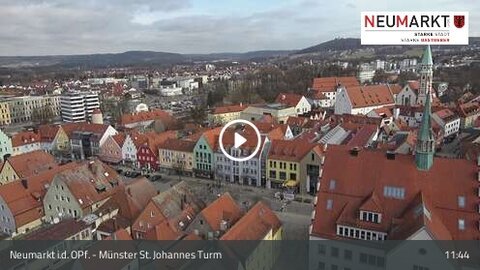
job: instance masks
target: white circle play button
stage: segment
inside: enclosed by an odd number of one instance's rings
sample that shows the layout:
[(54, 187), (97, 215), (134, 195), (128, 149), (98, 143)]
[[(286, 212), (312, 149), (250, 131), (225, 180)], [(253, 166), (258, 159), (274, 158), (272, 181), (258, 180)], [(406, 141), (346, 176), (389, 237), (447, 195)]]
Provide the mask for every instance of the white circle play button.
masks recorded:
[[(219, 145), (222, 152), (227, 158), (231, 160), (240, 162), (249, 160), (254, 157), (260, 149), (261, 145), (261, 136), (259, 131), (257, 127), (249, 121), (241, 119), (237, 119), (230, 122), (225, 125), (222, 129), (219, 136)], [(229, 154), (226, 150), (224, 144), (224, 136), (225, 132), (228, 128), (238, 124), (242, 124), (247, 125), (253, 129), (256, 135), (256, 141), (257, 141), (255, 149), (249, 156), (243, 157), (235, 157)], [(248, 139), (236, 131), (234, 134), (233, 147), (235, 148), (239, 148), (243, 145), (248, 142)]]

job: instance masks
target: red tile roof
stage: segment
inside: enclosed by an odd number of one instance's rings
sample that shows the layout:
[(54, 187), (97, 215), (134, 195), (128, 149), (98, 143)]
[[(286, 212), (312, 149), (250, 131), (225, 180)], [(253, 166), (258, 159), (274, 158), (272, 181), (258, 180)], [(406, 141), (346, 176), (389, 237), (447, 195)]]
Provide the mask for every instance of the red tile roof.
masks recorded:
[(279, 219), (276, 215), (267, 205), (260, 201), (253, 206), (246, 214), (221, 237), (221, 240), (260, 240), (264, 239), (267, 234), (270, 230), (275, 234), (281, 227), (282, 225)]
[(276, 99), (275, 102), (293, 107), (297, 106), (303, 96), (298, 94), (290, 93), (281, 93), (279, 94), (278, 94)]
[(220, 223), (224, 220), (229, 222), (230, 226), (236, 223), (242, 216), (242, 211), (235, 201), (228, 192), (225, 193), (209, 205), (204, 209), (200, 213), (213, 231), (220, 231)]
[(227, 113), (242, 112), (246, 107), (247, 109), (248, 105), (240, 103), (240, 104), (231, 105), (221, 106), (214, 108), (213, 113), (214, 114), (223, 114)]
[(104, 164), (100, 160), (84, 161), (80, 166), (73, 170), (64, 171), (56, 175), (55, 178), (65, 183), (67, 187), (83, 209), (84, 209), (100, 201), (112, 196), (115, 192), (119, 190), (123, 184), (123, 182), (117, 172), (112, 168)]
[(460, 116), (464, 117), (476, 115), (480, 114), (480, 104), (477, 102), (470, 102), (468, 103), (461, 104), (458, 106), (458, 110), (460, 114)]
[(37, 150), (23, 154), (12, 156), (8, 158), (4, 165), (8, 162), (12, 167), (20, 179), (32, 176), (40, 173), (44, 171), (50, 170), (58, 166), (56, 162), (54, 157), (50, 154), (46, 152), (41, 150)]
[(146, 138), (146, 142), (145, 142), (152, 151), (158, 155), (158, 152), (159, 146), (163, 144), (166, 140), (171, 139), (175, 139), (179, 136), (178, 135), (177, 131), (167, 131), (159, 133), (155, 132), (150, 132), (143, 134)]
[(87, 228), (88, 228), (88, 225), (82, 221), (77, 221), (73, 219), (67, 219), (63, 220), (56, 224), (50, 225), (47, 227), (42, 228), (31, 233), (22, 238), (22, 240), (65, 240), (70, 237), (74, 235)]
[(317, 147), (321, 153), (321, 144), (309, 143), (302, 140), (273, 140), (268, 154), (268, 159), (280, 160), (291, 161), (299, 161), (312, 150)]
[(123, 228), (118, 230), (108, 237), (103, 240), (118, 240), (123, 241), (132, 240), (132, 238), (130, 234), (124, 229)]
[(152, 198), (157, 195), (157, 190), (155, 186), (149, 180), (144, 177), (140, 177), (135, 179), (124, 186), (120, 187), (119, 189), (105, 205), (101, 207), (101, 212), (104, 212), (105, 210), (110, 211), (113, 209), (118, 209), (118, 216), (125, 218), (132, 224), (135, 220), (145, 208), (151, 199)]
[[(336, 230), (336, 225), (344, 225), (388, 233), (387, 238), (393, 240), (402, 240), (411, 235), (414, 230), (424, 226), (430, 234), (440, 240), (465, 240), (478, 239), (480, 232), (478, 228), (478, 200), (476, 192), (471, 192), (478, 189), (477, 177), (478, 168), (474, 162), (458, 159), (449, 159), (435, 158), (432, 168), (427, 172), (417, 170), (414, 160), (414, 156), (397, 154), (394, 160), (387, 159), (385, 152), (362, 149), (356, 157), (350, 154), (351, 147), (330, 145), (326, 153), (326, 157), (323, 169), (322, 184), (318, 193), (312, 231), (312, 235), (329, 239), (337, 239)], [(373, 208), (368, 200), (373, 200), (381, 211), (383, 221), (379, 224), (359, 220), (359, 210), (363, 206)], [(393, 187), (404, 190), (403, 196), (395, 198), (387, 194), (385, 190)], [(458, 229), (458, 219), (465, 219), (465, 230)], [(465, 196), (465, 206), (461, 207), (458, 203), (459, 196)], [(337, 181), (333, 189), (329, 183), (333, 180)], [(331, 209), (327, 209), (327, 204), (331, 204)]]
[(377, 106), (386, 105), (394, 105), (395, 103), (393, 96), (389, 89), (388, 85), (370, 85), (366, 86), (348, 87), (346, 89), (349, 98), (352, 104), (353, 108), (360, 108)]
[(359, 128), (359, 129), (355, 130), (353, 134), (351, 139), (348, 141), (347, 145), (351, 147), (367, 147), (369, 143), (371, 143), (372, 139), (378, 131), (378, 126), (374, 125), (364, 125)]
[(164, 221), (159, 224), (155, 225), (152, 229), (148, 230), (145, 235), (145, 239), (150, 240), (169, 241), (178, 240), (183, 234), (180, 232), (172, 228), (172, 226), (167, 222), (169, 221)]
[(123, 114), (121, 117), (120, 121), (120, 125), (123, 126), (130, 124), (138, 123), (140, 122), (157, 120), (161, 121), (167, 126), (173, 125), (175, 122), (175, 118), (167, 112), (159, 109), (156, 109), (151, 111), (132, 113), (134, 114)]
[(119, 146), (120, 148), (122, 147), (124, 142), (126, 138), (126, 134), (122, 132), (117, 133), (116, 135), (112, 136), (112, 137)]
[(90, 132), (95, 134), (102, 135), (106, 132), (109, 126), (110, 125), (102, 124), (98, 124), (82, 122), (80, 123), (69, 123), (62, 125), (62, 127), (69, 137), (74, 133), (72, 132)]
[(29, 131), (24, 131), (26, 132), (21, 132), (16, 134), (12, 136), (12, 145), (13, 147), (17, 147), (30, 144), (38, 143), (41, 141), (41, 137), (39, 134)]
[(185, 140), (181, 139), (177, 139), (173, 138), (174, 139), (168, 139), (161, 144), (159, 145), (159, 149), (163, 149), (175, 151), (184, 152), (193, 152), (194, 148), (196, 144), (196, 141)]
[(42, 143), (43, 142), (52, 142), (55, 138), (58, 132), (61, 127), (60, 125), (43, 125), (39, 127), (38, 132), (40, 135)]
[(314, 78), (313, 84), (312, 88), (318, 92), (332, 92), (336, 91), (336, 87), (340, 85), (345, 87), (358, 86), (360, 85), (358, 80), (354, 77), (324, 77), (320, 78)]

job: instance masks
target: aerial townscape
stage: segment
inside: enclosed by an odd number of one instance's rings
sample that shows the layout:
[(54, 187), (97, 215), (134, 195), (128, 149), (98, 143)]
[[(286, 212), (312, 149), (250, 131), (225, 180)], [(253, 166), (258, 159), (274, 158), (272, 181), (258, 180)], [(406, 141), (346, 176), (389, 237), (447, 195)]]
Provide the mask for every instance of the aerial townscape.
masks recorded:
[[(304, 49), (250, 51), (242, 53), (189, 53), (190, 41), (200, 32), (209, 32), (207, 45), (218, 43), (229, 51), (241, 37), (221, 44), (213, 34), (222, 39), (234, 20), (200, 22), (185, 20), (194, 29), (177, 36), (177, 24), (167, 27), (161, 40), (167, 44), (179, 39), (178, 50), (186, 53), (171, 53), (149, 50), (118, 52), (146, 41), (159, 42), (148, 18), (159, 15), (147, 8), (147, 16), (131, 19), (109, 2), (99, 10), (96, 1), (87, 10), (108, 29), (104, 40), (96, 31), (98, 21), (90, 26), (83, 7), (65, 14), (75, 22), (45, 32), (62, 33), (52, 54), (49, 38), (38, 38), (38, 45), (31, 54), (15, 41), (3, 43), (4, 37), (21, 36), (13, 26), (0, 29), (0, 217), (0, 269), (238, 269), (290, 269), (294, 259), (280, 255), (296, 248), (292, 256), (299, 260), (305, 255), (310, 269), (411, 269), (410, 260), (422, 260), (431, 250), (398, 246), (385, 248), (382, 243), (409, 240), (480, 240), (480, 37), (469, 37), (469, 45), (362, 45), (360, 38), (338, 37)], [(42, 242), (34, 240), (49, 240), (43, 250), (108, 250), (112, 241), (122, 249), (125, 243), (137, 243), (126, 248), (125, 258), (111, 252), (104, 257), (117, 260), (94, 265), (87, 260), (43, 260), (17, 255), (23, 260), (12, 260), (5, 251), (20, 243)], [(243, 241), (252, 241), (255, 245), (221, 247), (223, 254), (236, 259), (213, 262), (220, 254), (203, 252), (192, 254), (205, 260), (198, 265), (189, 261), (142, 261), (127, 251), (149, 243), (169, 242), (160, 256), (180, 255), (185, 243), (200, 245)], [(31, 4), (20, 13), (14, 5), (0, 3), (0, 25), (24, 12), (28, 16), (34, 9), (51, 15), (47, 4)], [(88, 25), (92, 35), (81, 33), (95, 53), (78, 45), (71, 35), (78, 25)], [(445, 259), (413, 264), (413, 270), (443, 269)], [(29, 22), (27, 28), (34, 31), (50, 21)], [(69, 4), (60, 1), (51, 10), (66, 11)], [(277, 14), (262, 14), (282, 19), (287, 16), (280, 9)], [(118, 34), (113, 22), (126, 28), (124, 34)], [(400, 260), (399, 250), (410, 252), (407, 259)], [(177, 9), (175, 1), (165, 1), (168, 8)], [(132, 31), (127, 19), (141, 26)], [(261, 35), (252, 30), (248, 36), (265, 36), (263, 27)], [(107, 13), (112, 16), (112, 23), (103, 20)], [(264, 22), (253, 20), (253, 29)], [(272, 42), (277, 42), (276, 32), (272, 30)], [(309, 17), (298, 17), (295, 21), (307, 21)], [(216, 27), (200, 30), (206, 24)]]
[[(13, 76), (2, 76), (0, 150), (2, 162), (0, 172), (0, 230), (2, 239), (39, 240), (53, 239), (98, 240), (110, 239), (186, 240), (243, 240), (322, 239), (403, 240), (407, 239), (438, 240), (471, 240), (480, 238), (479, 220), (480, 102), (478, 78), (460, 85), (454, 75), (451, 81), (438, 81), (438, 75), (479, 64), (469, 56), (459, 58), (450, 50), (426, 46), (409, 49), (419, 51), (417, 58), (377, 60), (356, 65), (346, 60), (327, 64), (319, 58), (345, 59), (366, 49), (351, 49), (337, 53), (307, 53), (267, 57), (263, 60), (238, 62), (226, 60), (175, 66), (163, 71), (132, 68), (106, 68), (89, 70), (68, 79), (21, 80)], [(241, 119), (249, 121), (258, 129), (259, 137), (246, 124), (226, 128), (227, 123)], [(298, 65), (281, 69), (278, 64), (300, 58)], [(245, 141), (238, 145), (233, 135), (240, 131)], [(306, 84), (304, 88), (285, 89), (302, 83)], [(247, 162), (231, 159), (249, 156)], [(349, 40), (339, 39), (331, 42), (344, 43)]]

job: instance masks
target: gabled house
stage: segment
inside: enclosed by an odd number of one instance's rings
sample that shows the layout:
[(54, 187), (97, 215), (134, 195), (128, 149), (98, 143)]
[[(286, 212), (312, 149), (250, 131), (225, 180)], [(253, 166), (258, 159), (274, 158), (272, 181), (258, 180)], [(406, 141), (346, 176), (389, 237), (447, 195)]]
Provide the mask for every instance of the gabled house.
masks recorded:
[(74, 163), (69, 163), (65, 165), (56, 167), (51, 170), (42, 172), (20, 180), (16, 180), (0, 186), (0, 232), (13, 237), (14, 236), (28, 232), (36, 228), (42, 224), (42, 220), (44, 216), (43, 202), (43, 198), (47, 191), (55, 175), (62, 171), (75, 168), (78, 164)]
[(13, 151), (12, 146), (12, 142), (10, 137), (1, 130), (0, 131), (0, 160), (5, 161), (5, 159), (12, 155)]
[(205, 131), (197, 142), (194, 149), (194, 176), (200, 177), (213, 178), (215, 166), (214, 161), (214, 150), (218, 140), (221, 129), (221, 127)]
[(395, 106), (395, 101), (391, 89), (391, 85), (387, 84), (383, 85), (374, 85), (351, 87), (342, 87), (338, 88), (336, 97), (335, 108), (335, 115), (350, 114), (361, 114), (366, 115), (372, 110), (388, 106)]
[(298, 94), (290, 93), (280, 93), (276, 98), (275, 102), (281, 104), (283, 104), (291, 107), (295, 107), (295, 110), (298, 116), (309, 112), (312, 110), (312, 107), (308, 100), (303, 96)]
[(120, 187), (118, 191), (102, 206), (94, 213), (98, 216), (101, 216), (103, 220), (97, 229), (97, 238), (102, 239), (113, 234), (120, 229), (126, 230), (130, 235), (132, 225), (153, 197), (158, 195), (157, 189), (149, 180), (144, 177), (140, 177), (133, 180)]
[(152, 230), (158, 225), (164, 223), (164, 226), (168, 226), (174, 233), (180, 233), (184, 231), (193, 220), (196, 215), (205, 207), (205, 203), (195, 195), (186, 182), (180, 182), (168, 190), (163, 192), (152, 198), (132, 226), (132, 235), (134, 239), (145, 239), (148, 232)]
[(65, 154), (70, 152), (70, 141), (67, 134), (61, 125), (41, 125), (38, 130), (38, 134), (40, 135), (40, 139), (41, 149), (50, 153), (55, 154)]
[(70, 217), (75, 218), (80, 218), (93, 213), (112, 197), (123, 183), (121, 178), (114, 169), (104, 164), (98, 160), (83, 161), (78, 167), (73, 170), (69, 170), (56, 174), (43, 200), (44, 204), (45, 218), (47, 222), (55, 222), (62, 219)]
[(0, 185), (8, 183), (17, 180), (27, 178), (45, 171), (51, 170), (58, 166), (53, 156), (41, 150), (31, 152), (15, 156), (9, 157), (3, 164), (0, 170)]
[(240, 118), (241, 113), (247, 106), (242, 103), (238, 104), (222, 106), (215, 107), (212, 112), (208, 114), (208, 119), (211, 124), (218, 125), (226, 124), (231, 121), (236, 120)]
[(242, 217), (243, 213), (241, 209), (228, 192), (222, 195), (200, 212), (193, 220), (187, 229), (188, 232), (193, 233), (203, 239), (210, 239), (208, 240), (219, 239), (224, 234)]
[(459, 114), (460, 118), (460, 128), (463, 129), (474, 127), (480, 115), (480, 104), (477, 102), (469, 102), (467, 103), (459, 104), (457, 110)]
[(136, 131), (132, 131), (132, 132), (127, 133), (122, 147), (122, 161), (123, 165), (131, 165), (137, 167), (138, 165), (137, 160), (138, 162), (137, 153), (140, 146), (147, 142), (147, 137), (143, 134), (140, 133)]
[(146, 137), (146, 142), (138, 147), (137, 154), (138, 162), (138, 167), (150, 171), (157, 171), (160, 165), (158, 157), (159, 157), (159, 146), (163, 143), (168, 139), (174, 139), (178, 136), (176, 131), (167, 131), (160, 133), (152, 132), (144, 134)]
[(109, 125), (88, 123), (82, 122), (77, 123), (69, 123), (64, 125), (63, 128), (67, 134), (70, 140), (71, 154), (72, 159), (87, 159), (91, 157), (98, 156), (100, 148), (110, 135), (112, 136), (118, 133), (113, 127)]
[(359, 80), (355, 77), (322, 77), (320, 78), (314, 78), (312, 86), (309, 90), (308, 98), (311, 100), (312, 104), (316, 107), (329, 108), (335, 106), (337, 87), (356, 87), (360, 85)]
[(118, 134), (111, 136), (110, 135), (100, 148), (99, 159), (107, 163), (117, 164), (121, 162), (122, 162), (122, 149), (126, 136), (124, 133), (118, 133)]
[(12, 144), (13, 154), (11, 155), (17, 155), (26, 153), (38, 150), (41, 150), (41, 137), (39, 134), (29, 131), (24, 131), (26, 132), (21, 132), (17, 133), (12, 136)]

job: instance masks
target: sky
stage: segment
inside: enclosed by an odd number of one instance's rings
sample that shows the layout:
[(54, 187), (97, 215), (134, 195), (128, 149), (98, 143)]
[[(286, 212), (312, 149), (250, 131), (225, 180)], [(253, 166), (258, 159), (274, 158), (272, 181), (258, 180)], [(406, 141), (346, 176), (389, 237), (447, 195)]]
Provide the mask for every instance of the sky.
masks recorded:
[(114, 53), (136, 50), (145, 50), (186, 53), (244, 52), (258, 50), (279, 50), (302, 49), (338, 37), (360, 37), (360, 11), (470, 11), (470, 36), (480, 36), (480, 5), (477, 0), (288, 0), (100, 0), (0, 0), (0, 55), (7, 56)]

